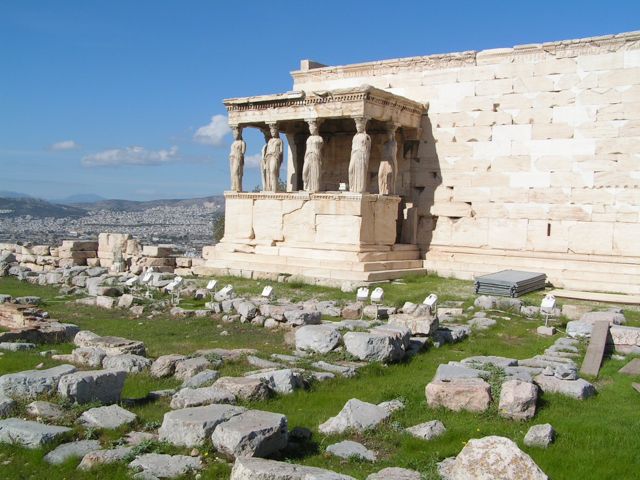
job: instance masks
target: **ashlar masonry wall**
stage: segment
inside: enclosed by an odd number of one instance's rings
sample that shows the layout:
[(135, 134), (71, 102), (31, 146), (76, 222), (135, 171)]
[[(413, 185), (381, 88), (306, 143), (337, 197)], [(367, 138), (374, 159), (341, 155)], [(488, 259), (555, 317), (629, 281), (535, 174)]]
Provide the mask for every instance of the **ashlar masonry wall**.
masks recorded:
[(428, 116), (424, 118), (419, 150), (411, 165), (411, 189), (405, 200), (416, 207), (417, 242), (425, 254), (427, 267), (442, 274), (470, 278), (479, 273), (510, 267), (546, 272), (557, 286), (640, 293), (640, 31), (617, 35), (495, 49), (381, 61), (344, 66), (312, 68), (314, 63), (302, 62), (308, 68), (292, 73), (295, 90), (318, 91), (369, 84), (429, 105)]

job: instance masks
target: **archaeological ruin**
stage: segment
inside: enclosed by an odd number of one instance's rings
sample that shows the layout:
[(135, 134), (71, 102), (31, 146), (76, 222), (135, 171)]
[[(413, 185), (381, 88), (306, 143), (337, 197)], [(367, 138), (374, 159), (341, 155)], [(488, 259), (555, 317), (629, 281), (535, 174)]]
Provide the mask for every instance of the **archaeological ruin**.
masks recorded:
[[(315, 283), (338, 285), (345, 281), (368, 282), (397, 278), (406, 274), (429, 272), (466, 279), (507, 268), (544, 272), (555, 287), (640, 294), (640, 160), (640, 32), (623, 34), (486, 50), (396, 59), (330, 67), (305, 59), (293, 76), (292, 91), (280, 94), (224, 100), (236, 139), (231, 150), (232, 187), (226, 196), (225, 236), (219, 244), (202, 250), (206, 262), (199, 271), (265, 278), (289, 275)], [(246, 148), (241, 131), (248, 128), (258, 128), (266, 135), (262, 158), (263, 192), (242, 192), (242, 166)], [(282, 136), (287, 140), (285, 172), (287, 191), (276, 191), (285, 148)]]

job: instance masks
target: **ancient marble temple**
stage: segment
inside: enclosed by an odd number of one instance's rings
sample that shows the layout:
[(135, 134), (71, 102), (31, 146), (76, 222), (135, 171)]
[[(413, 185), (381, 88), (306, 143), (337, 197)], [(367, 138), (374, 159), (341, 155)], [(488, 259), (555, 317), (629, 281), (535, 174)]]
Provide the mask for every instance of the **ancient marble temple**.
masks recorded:
[[(346, 280), (369, 282), (394, 278), (410, 273), (424, 272), (419, 249), (411, 239), (415, 226), (404, 220), (406, 202), (397, 193), (410, 184), (411, 160), (416, 151), (423, 116), (427, 110), (426, 105), (367, 85), (328, 91), (299, 92), (224, 100), (235, 139), (230, 152), (231, 191), (225, 192), (226, 207), (224, 239), (216, 246), (206, 250), (207, 266), (232, 273), (269, 278), (283, 274), (303, 277), (318, 283), (339, 285)], [(249, 127), (262, 130), (265, 139), (261, 165), (262, 191), (256, 193), (242, 192), (242, 168), (245, 146), (240, 133)], [(287, 185), (286, 191), (279, 191), (278, 183), (283, 166)], [(283, 136), (288, 142), (287, 162), (284, 166)]]
[[(442, 275), (470, 279), (477, 275), (509, 268), (544, 272), (555, 286), (574, 289), (640, 293), (640, 31), (614, 35), (495, 49), (394, 59), (331, 67), (305, 60), (293, 75), (293, 91), (283, 94), (226, 100), (225, 105), (236, 137), (230, 154), (232, 191), (227, 192), (226, 231), (222, 243), (202, 251), (212, 271), (257, 276), (299, 275), (308, 280), (339, 284), (341, 280), (370, 281), (383, 280), (426, 269)], [(258, 128), (265, 134), (262, 169), (263, 192), (242, 193), (243, 129)], [(280, 171), (287, 184), (286, 192), (277, 191)]]

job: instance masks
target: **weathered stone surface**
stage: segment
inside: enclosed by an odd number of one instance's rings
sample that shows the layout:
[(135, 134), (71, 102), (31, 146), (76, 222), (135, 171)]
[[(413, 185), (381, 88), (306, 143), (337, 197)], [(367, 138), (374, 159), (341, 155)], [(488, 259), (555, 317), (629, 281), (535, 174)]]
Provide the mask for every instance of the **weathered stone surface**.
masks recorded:
[(434, 376), (434, 380), (448, 381), (463, 378), (489, 378), (489, 373), (483, 370), (471, 367), (470, 365), (465, 365), (461, 363), (451, 362), (448, 364), (443, 364), (439, 365)]
[(536, 404), (538, 396), (538, 388), (535, 384), (515, 379), (506, 381), (502, 385), (499, 402), (499, 411), (501, 416), (516, 420), (527, 420), (533, 417), (536, 411)]
[(175, 365), (174, 376), (178, 379), (183, 381), (210, 367), (211, 363), (204, 357), (195, 357), (178, 361)]
[(83, 458), (78, 467), (79, 470), (87, 470), (100, 465), (109, 464), (121, 461), (131, 454), (133, 447), (117, 447), (117, 448), (105, 450), (97, 450), (86, 454)]
[(323, 324), (321, 325), (310, 325), (299, 327), (295, 332), (295, 344), (297, 350), (308, 351), (319, 353), (327, 353), (337, 347), (340, 343), (342, 338), (338, 330), (330, 325)]
[(102, 364), (103, 368), (108, 369), (121, 370), (130, 373), (138, 373), (147, 370), (152, 364), (151, 360), (140, 355), (128, 354), (120, 354), (122, 355), (108, 356), (104, 358)]
[(447, 469), (446, 480), (549, 480), (544, 473), (527, 454), (521, 451), (514, 442), (506, 438), (497, 436), (490, 436), (479, 439), (470, 439), (466, 445)]
[(588, 312), (583, 314), (580, 319), (581, 322), (588, 323), (592, 325), (598, 321), (607, 321), (611, 325), (623, 325), (627, 322), (623, 314), (613, 311), (594, 311), (592, 312)]
[(441, 436), (446, 433), (446, 429), (444, 425), (441, 421), (437, 420), (433, 420), (410, 427), (405, 429), (408, 433), (415, 437), (425, 440), (431, 440)]
[(419, 472), (412, 470), (402, 468), (394, 467), (389, 467), (367, 476), (366, 480), (421, 480), (422, 476)]
[(535, 383), (546, 393), (557, 393), (577, 399), (583, 400), (596, 394), (596, 388), (590, 383), (583, 379), (571, 380), (565, 380), (554, 377), (556, 376), (538, 375), (534, 378)]
[(220, 423), (224, 422), (235, 416), (245, 412), (245, 408), (236, 406), (216, 404), (212, 405), (190, 408), (186, 408), (165, 413), (162, 425), (158, 431), (160, 441), (166, 441), (177, 446), (181, 446), (192, 447), (202, 445)]
[(288, 394), (293, 393), (294, 390), (304, 387), (304, 381), (301, 374), (291, 369), (279, 369), (248, 375), (246, 376), (249, 378), (259, 379), (265, 382), (271, 390), (277, 393), (284, 394)]
[(55, 440), (64, 434), (71, 431), (70, 428), (45, 424), (16, 418), (9, 418), (0, 421), (0, 442), (5, 443), (18, 444), (30, 448), (39, 448)]
[(100, 348), (90, 347), (81, 347), (73, 350), (72, 354), (73, 362), (74, 364), (92, 368), (98, 368), (102, 366), (103, 359), (106, 357), (106, 352)]
[(236, 458), (231, 474), (230, 480), (356, 480), (352, 477), (339, 474), (328, 470), (284, 462), (248, 457)]
[(304, 310), (288, 310), (283, 313), (287, 323), (294, 326), (311, 325), (320, 324), (322, 315), (319, 311), (315, 311), (303, 309)]
[(488, 409), (491, 399), (491, 389), (489, 384), (480, 378), (459, 378), (448, 381), (438, 380), (433, 381), (427, 385), (425, 391), (428, 405), (433, 408), (441, 406), (449, 409), (455, 411), (467, 410), (473, 412), (482, 412)]
[(0, 350), (12, 351), (14, 352), (18, 351), (22, 351), (34, 349), (36, 345), (32, 343), (20, 342), (0, 342)]
[(636, 358), (634, 359), (633, 359), (618, 371), (621, 373), (628, 375), (640, 375), (640, 358)]
[(349, 320), (356, 320), (361, 318), (363, 314), (363, 310), (364, 306), (361, 302), (356, 302), (347, 305), (342, 309), (341, 314), (342, 318)]
[(259, 379), (246, 377), (220, 377), (213, 385), (226, 390), (236, 396), (236, 398), (243, 400), (254, 401), (266, 399), (269, 395), (269, 389), (265, 382)]
[(27, 405), (26, 410), (29, 415), (40, 419), (51, 420), (55, 420), (60, 419), (65, 417), (65, 411), (58, 405), (45, 401), (34, 401)]
[(108, 356), (123, 354), (132, 354), (145, 356), (145, 347), (143, 342), (112, 336), (99, 336), (92, 332), (81, 331), (74, 337), (74, 343), (80, 347), (93, 347), (103, 349)]
[(217, 450), (234, 457), (264, 457), (274, 453), (286, 447), (288, 439), (287, 417), (280, 414), (255, 410), (250, 410), (233, 417), (216, 427), (211, 437), (213, 445)]
[(249, 364), (258, 368), (264, 369), (265, 368), (278, 368), (282, 367), (282, 364), (268, 360), (263, 359), (259, 357), (252, 355), (248, 355), (245, 359)]
[(50, 369), (40, 370), (31, 370), (10, 374), (4, 375), (0, 377), (0, 393), (12, 398), (32, 398), (40, 395), (49, 394), (55, 391), (61, 378), (65, 375), (75, 372), (76, 368), (71, 365), (61, 365)]
[(182, 386), (186, 388), (198, 388), (209, 384), (209, 385), (216, 381), (219, 377), (219, 372), (215, 370), (207, 369), (202, 371), (187, 379), (183, 382)]
[(161, 378), (170, 376), (174, 373), (176, 364), (180, 361), (184, 360), (188, 357), (182, 355), (174, 354), (160, 356), (156, 359), (151, 366), (150, 373), (153, 377)]
[(319, 432), (326, 434), (339, 434), (344, 432), (349, 429), (357, 431), (363, 431), (374, 427), (389, 417), (390, 413), (385, 409), (376, 405), (361, 401), (354, 398), (346, 402), (344, 406), (337, 416), (330, 418), (319, 426)]
[(541, 424), (532, 426), (527, 432), (524, 438), (524, 444), (531, 447), (540, 447), (545, 448), (554, 442), (555, 436), (555, 431), (551, 425), (547, 423), (548, 424)]
[(48, 453), (44, 458), (45, 461), (51, 464), (59, 464), (63, 463), (68, 459), (74, 457), (82, 457), (89, 453), (100, 449), (100, 442), (96, 440), (81, 440), (62, 444), (57, 447)]
[(215, 404), (231, 404), (235, 403), (236, 399), (235, 395), (226, 389), (213, 384), (213, 386), (197, 388), (183, 388), (173, 395), (171, 401), (170, 405), (172, 409), (177, 409)]
[(471, 328), (467, 325), (448, 325), (445, 327), (440, 327), (430, 336), (434, 346), (439, 347), (448, 343), (456, 343), (463, 340), (471, 334)]
[(61, 397), (69, 399), (77, 403), (86, 403), (97, 401), (107, 404), (115, 403), (119, 401), (126, 377), (126, 372), (117, 370), (98, 370), (96, 371), (85, 371), (69, 374), (62, 377), (58, 385), (58, 392)]
[(173, 478), (185, 475), (191, 472), (201, 470), (203, 466), (202, 462), (200, 458), (181, 455), (171, 455), (152, 453), (148, 453), (138, 457), (129, 464), (129, 468), (142, 471), (158, 478)]
[(256, 305), (251, 302), (247, 301), (242, 301), (237, 305), (236, 310), (238, 314), (240, 314), (243, 319), (248, 320), (252, 320), (256, 315), (258, 311)]
[(473, 366), (478, 366), (493, 365), (497, 367), (503, 368), (511, 366), (517, 366), (519, 362), (515, 359), (497, 356), (474, 356), (472, 357), (468, 357), (462, 360), (461, 363), (466, 364)]
[(109, 406), (99, 407), (90, 409), (82, 413), (78, 420), (82, 424), (89, 427), (108, 429), (115, 429), (123, 425), (131, 423), (136, 420), (137, 416), (136, 415), (117, 405), (111, 405)]
[(7, 417), (11, 415), (14, 410), (16, 406), (16, 402), (12, 399), (4, 396), (5, 395), (0, 394), (0, 417)]
[(439, 327), (439, 322), (437, 316), (427, 315), (416, 315), (403, 313), (401, 314), (394, 314), (390, 316), (389, 324), (394, 325), (399, 325), (407, 328), (415, 335), (432, 335)]
[(318, 361), (311, 364), (312, 367), (329, 372), (336, 373), (348, 378), (352, 377), (356, 375), (356, 371), (353, 367), (342, 365), (331, 364), (327, 362), (323, 361)]
[(497, 324), (496, 320), (490, 318), (484, 317), (473, 317), (468, 323), (469, 326), (478, 330), (485, 330)]
[(481, 295), (475, 299), (474, 304), (475, 308), (486, 309), (493, 309), (497, 308), (497, 297)]
[(575, 338), (589, 338), (593, 329), (593, 325), (589, 323), (585, 322), (577, 321), (568, 321), (566, 328), (566, 332), (570, 337)]
[(405, 408), (404, 402), (400, 398), (391, 400), (379, 403), (378, 406), (386, 410), (390, 414)]
[(347, 440), (341, 442), (329, 445), (326, 449), (327, 452), (344, 459), (356, 458), (357, 459), (362, 459), (370, 461), (376, 461), (377, 457), (375, 452), (366, 448), (365, 446), (359, 443)]
[(616, 351), (624, 353), (636, 354), (640, 353), (640, 327), (620, 326), (611, 326), (609, 330), (611, 340)]
[(405, 351), (401, 340), (381, 333), (363, 332), (349, 332), (344, 335), (343, 340), (347, 351), (359, 359), (365, 361), (394, 362), (402, 359), (405, 355)]

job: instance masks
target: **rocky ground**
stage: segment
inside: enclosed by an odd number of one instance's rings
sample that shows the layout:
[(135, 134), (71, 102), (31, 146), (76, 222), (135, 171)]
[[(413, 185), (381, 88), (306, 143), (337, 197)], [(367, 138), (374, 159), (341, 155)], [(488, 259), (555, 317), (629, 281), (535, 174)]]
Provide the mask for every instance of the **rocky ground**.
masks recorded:
[[(162, 291), (171, 280), (158, 275), (144, 285), (96, 269), (77, 270), (48, 287), (10, 279), (0, 281), (5, 309), (30, 303), (30, 328), (1, 334), (7, 341), (0, 343), (0, 416), (0, 459), (10, 476), (23, 472), (35, 479), (45, 471), (53, 478), (157, 478), (180, 477), (248, 479), (328, 479), (511, 478), (578, 478), (590, 471), (590, 478), (627, 478), (633, 467), (628, 441), (632, 435), (638, 394), (629, 387), (634, 377), (616, 373), (629, 359), (618, 354), (606, 361), (599, 379), (578, 377), (589, 324), (603, 319), (632, 328), (638, 321), (638, 312), (591, 306), (564, 309), (579, 325), (553, 337), (537, 336), (539, 295), (519, 300), (467, 296), (448, 300), (435, 315), (419, 303), (428, 290), (446, 298), (445, 291), (461, 290), (461, 283), (429, 278), (397, 282), (386, 287), (387, 306), (378, 309), (352, 301), (353, 293), (291, 285), (276, 286), (276, 298), (260, 297), (263, 285), (234, 279), (234, 291), (207, 293), (198, 281), (185, 282), (178, 307)], [(58, 319), (56, 334), (40, 333), (37, 342), (28, 340), (52, 318)], [(596, 451), (616, 460), (605, 466), (591, 459)], [(568, 319), (558, 309), (555, 322), (563, 331)], [(611, 401), (618, 405), (612, 424)], [(84, 274), (84, 283), (71, 280)], [(598, 441), (589, 432), (600, 431)], [(61, 285), (66, 296), (58, 297)]]

